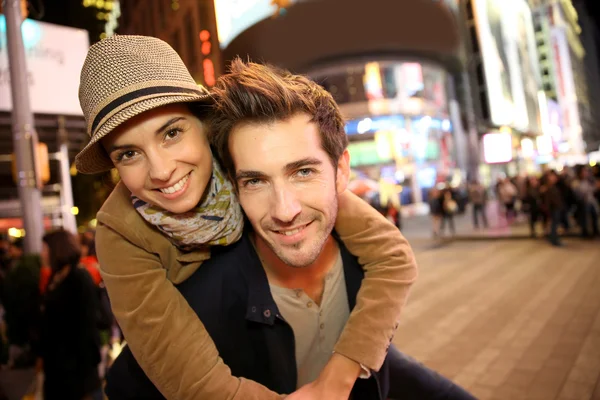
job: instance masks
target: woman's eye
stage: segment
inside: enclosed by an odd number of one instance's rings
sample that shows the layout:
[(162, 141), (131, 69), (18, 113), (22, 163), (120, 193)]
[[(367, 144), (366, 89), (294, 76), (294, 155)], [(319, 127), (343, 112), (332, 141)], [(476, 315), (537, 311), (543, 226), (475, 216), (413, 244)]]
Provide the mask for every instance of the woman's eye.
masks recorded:
[(120, 154), (117, 158), (120, 161), (125, 161), (131, 159), (135, 156), (136, 152), (132, 150), (128, 150), (121, 153)]
[(180, 130), (178, 129), (172, 129), (168, 131), (167, 131), (165, 135), (166, 138), (169, 139), (173, 139), (179, 136), (180, 132)]

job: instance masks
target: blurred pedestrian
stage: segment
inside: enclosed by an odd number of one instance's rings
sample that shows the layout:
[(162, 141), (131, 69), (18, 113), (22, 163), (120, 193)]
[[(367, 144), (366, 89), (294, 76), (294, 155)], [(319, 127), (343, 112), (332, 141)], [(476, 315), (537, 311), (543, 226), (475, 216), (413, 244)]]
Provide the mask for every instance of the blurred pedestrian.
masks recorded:
[(578, 211), (578, 217), (582, 237), (586, 238), (600, 236), (598, 221), (598, 212), (599, 206), (594, 194), (596, 189), (594, 180), (587, 166), (580, 166), (577, 170), (577, 176), (572, 185), (577, 203)]
[(100, 311), (96, 289), (88, 272), (79, 266), (81, 255), (79, 245), (74, 234), (61, 230), (44, 235), (43, 256), (52, 269), (52, 276), (43, 300), (41, 330), (41, 338), (39, 351), (43, 362), (44, 380), (44, 400), (80, 400), (86, 398), (102, 398), (98, 366), (100, 359), (100, 339), (98, 325), (98, 318)]
[(98, 286), (101, 284), (102, 280), (99, 268), (98, 259), (96, 255), (95, 240), (94, 236), (87, 234), (80, 235), (81, 258), (80, 262), (86, 269), (92, 278), (95, 284)]
[(534, 239), (536, 236), (536, 225), (539, 220), (543, 220), (542, 199), (540, 191), (540, 183), (537, 177), (532, 176), (527, 178), (526, 185), (526, 193), (523, 201), (524, 209), (528, 214), (530, 229), (530, 234)]
[(469, 186), (469, 200), (472, 204), (473, 208), (473, 224), (475, 229), (479, 229), (479, 220), (478, 216), (481, 215), (482, 223), (483, 221), (484, 228), (488, 228), (488, 221), (486, 213), (487, 197), (487, 193), (486, 189), (479, 181), (475, 180)]
[(516, 186), (511, 182), (509, 178), (505, 178), (498, 184), (498, 193), (499, 199), (501, 203), (505, 209), (505, 214), (507, 223), (510, 224), (516, 219), (515, 203), (517, 199), (517, 194), (518, 194)]
[(542, 191), (545, 204), (549, 214), (550, 224), (549, 240), (552, 245), (557, 246), (563, 246), (558, 234), (558, 229), (561, 219), (561, 214), (564, 208), (564, 201), (561, 193), (557, 186), (557, 183), (559, 179), (558, 174), (554, 171), (550, 171), (546, 177), (547, 182)]
[(5, 317), (9, 347), (9, 366), (16, 368), (27, 368), (33, 366), (35, 362), (35, 357), (33, 351), (38, 338), (39, 311), (40, 301), (39, 285), (41, 262), (39, 255), (24, 254), (24, 241), (21, 237), (9, 245), (10, 265), (3, 283), (2, 301), (5, 312)]
[(442, 216), (440, 228), (440, 234), (443, 234), (446, 224), (447, 223), (449, 227), (450, 234), (455, 236), (456, 230), (455, 232), (454, 216), (458, 211), (458, 205), (456, 201), (453, 196), (452, 189), (448, 187), (442, 190), (440, 198), (441, 204)]
[(434, 238), (440, 236), (440, 230), (441, 220), (443, 216), (442, 204), (441, 195), (441, 191), (434, 186), (429, 192), (428, 201), (430, 209), (430, 213), (432, 226), (432, 231)]

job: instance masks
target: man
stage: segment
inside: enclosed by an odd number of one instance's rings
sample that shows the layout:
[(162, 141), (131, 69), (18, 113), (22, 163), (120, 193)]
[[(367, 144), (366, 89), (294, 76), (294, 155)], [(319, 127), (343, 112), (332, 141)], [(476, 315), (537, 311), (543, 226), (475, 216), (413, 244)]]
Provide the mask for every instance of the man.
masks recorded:
[[(233, 63), (231, 74), (221, 78), (215, 93), (216, 113), (213, 123), (213, 143), (227, 172), (233, 181), (250, 225), (240, 242), (214, 252), (209, 260), (178, 288), (206, 326), (223, 359), (235, 375), (254, 380), (279, 393), (291, 393), (315, 380), (327, 362), (355, 303), (364, 273), (357, 261), (331, 233), (337, 214), (337, 195), (346, 189), (349, 173), (349, 156), (341, 115), (331, 96), (316, 84), (304, 78), (256, 64), (245, 64), (238, 60)], [(355, 379), (347, 383), (346, 394), (358, 399), (386, 399), (388, 394), (417, 399), (436, 398), (472, 398), (459, 388), (393, 349), (379, 372), (363, 370), (357, 363), (354, 372)], [(106, 392), (111, 399), (140, 398), (161, 398), (126, 349), (109, 373)], [(303, 397), (302, 388), (289, 398)], [(394, 377), (394, 390), (390, 391), (390, 375)]]

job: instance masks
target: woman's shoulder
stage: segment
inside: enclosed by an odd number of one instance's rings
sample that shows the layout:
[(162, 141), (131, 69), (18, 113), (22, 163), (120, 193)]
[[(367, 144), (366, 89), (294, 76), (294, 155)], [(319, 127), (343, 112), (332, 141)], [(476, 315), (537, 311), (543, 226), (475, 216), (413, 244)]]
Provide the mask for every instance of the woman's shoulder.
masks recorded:
[(148, 224), (143, 218), (135, 209), (131, 200), (131, 194), (127, 188), (121, 183), (119, 183), (105, 202), (101, 208), (97, 215), (97, 226), (96, 230), (97, 240), (96, 245), (105, 242), (112, 243), (116, 240), (129, 242), (136, 246), (149, 251), (154, 251), (154, 247), (165, 247), (160, 245), (166, 245), (170, 246), (168, 239), (154, 227)]

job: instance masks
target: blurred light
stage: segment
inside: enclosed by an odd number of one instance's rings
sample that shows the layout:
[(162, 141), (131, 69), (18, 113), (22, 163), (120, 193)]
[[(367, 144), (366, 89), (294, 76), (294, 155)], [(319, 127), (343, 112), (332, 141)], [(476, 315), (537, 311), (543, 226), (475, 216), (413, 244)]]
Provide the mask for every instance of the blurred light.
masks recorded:
[(391, 143), (392, 141), (390, 136), (391, 132), (387, 131), (380, 131), (375, 133), (375, 137), (376, 149), (379, 159), (388, 159), (392, 158), (392, 148)]
[(95, 219), (90, 220), (89, 225), (90, 227), (95, 229), (97, 225), (97, 219), (93, 218)]
[(209, 55), (211, 52), (211, 43), (207, 41), (208, 42), (203, 42), (201, 47), (201, 51), (203, 55)]
[(594, 160), (593, 160), (589, 162), (589, 165), (592, 167), (596, 166), (597, 164), (598, 163)]
[(425, 116), (421, 118), (419, 122), (421, 126), (421, 129), (428, 129), (432, 124), (432, 118), (429, 116)]
[(451, 129), (451, 125), (449, 120), (448, 119), (444, 119), (442, 122), (442, 130), (446, 131), (450, 131)]
[(372, 124), (372, 120), (369, 118), (365, 118), (358, 123), (357, 129), (357, 133), (362, 134), (369, 131), (371, 128)]
[(365, 65), (365, 73), (363, 78), (363, 82), (366, 95), (368, 100), (383, 99), (383, 93), (380, 66), (378, 62), (372, 62)]
[(540, 155), (548, 155), (552, 153), (553, 152), (553, 148), (552, 139), (551, 137), (547, 135), (542, 135), (544, 136), (540, 136), (536, 137), (536, 142), (539, 156)]
[(207, 30), (202, 30), (199, 34), (199, 39), (203, 42), (208, 41), (210, 38), (210, 32)]
[(180, 7), (179, 2), (177, 1), (173, 1), (171, 5), (172, 10), (177, 11)]
[(105, 10), (110, 11), (113, 9), (114, 4), (111, 2), (105, 2), (104, 7)]
[(96, 3), (96, 7), (100, 9), (104, 8), (105, 3), (104, 0), (97, 0)]
[(558, 151), (561, 153), (568, 153), (571, 148), (569, 142), (563, 142), (558, 144)]
[(526, 158), (531, 158), (533, 157), (535, 152), (534, 149), (534, 141), (528, 138), (525, 138), (521, 140), (521, 152), (523, 157)]
[(105, 39), (107, 36), (105, 32), (103, 32), (99, 35), (100, 39)]
[(511, 128), (507, 126), (501, 126), (499, 129), (500, 133), (507, 134), (511, 134), (512, 132)]
[(8, 235), (15, 238), (19, 238), (22, 237), (21, 232), (21, 230), (17, 228), (12, 227), (8, 229)]
[(404, 182), (405, 178), (405, 175), (403, 171), (401, 170), (396, 170), (394, 176), (397, 182)]
[(563, 171), (564, 167), (562, 164), (558, 164), (560, 165), (557, 165), (556, 170), (559, 172)]
[(71, 176), (76, 176), (78, 172), (76, 167), (74, 163), (73, 163), (70, 168), (69, 171)]
[(512, 135), (505, 133), (488, 133), (483, 136), (483, 140), (484, 158), (487, 163), (504, 163), (512, 160)]
[(71, 207), (71, 212), (73, 215), (77, 215), (79, 214), (79, 210), (78, 207), (74, 206), (75, 207)]
[(103, 12), (98, 12), (96, 15), (97, 19), (100, 20), (104, 20), (105, 18), (105, 13)]
[(215, 76), (214, 65), (211, 59), (207, 58), (203, 60), (203, 64), (204, 82), (205, 82), (207, 86), (213, 86), (216, 82)]

